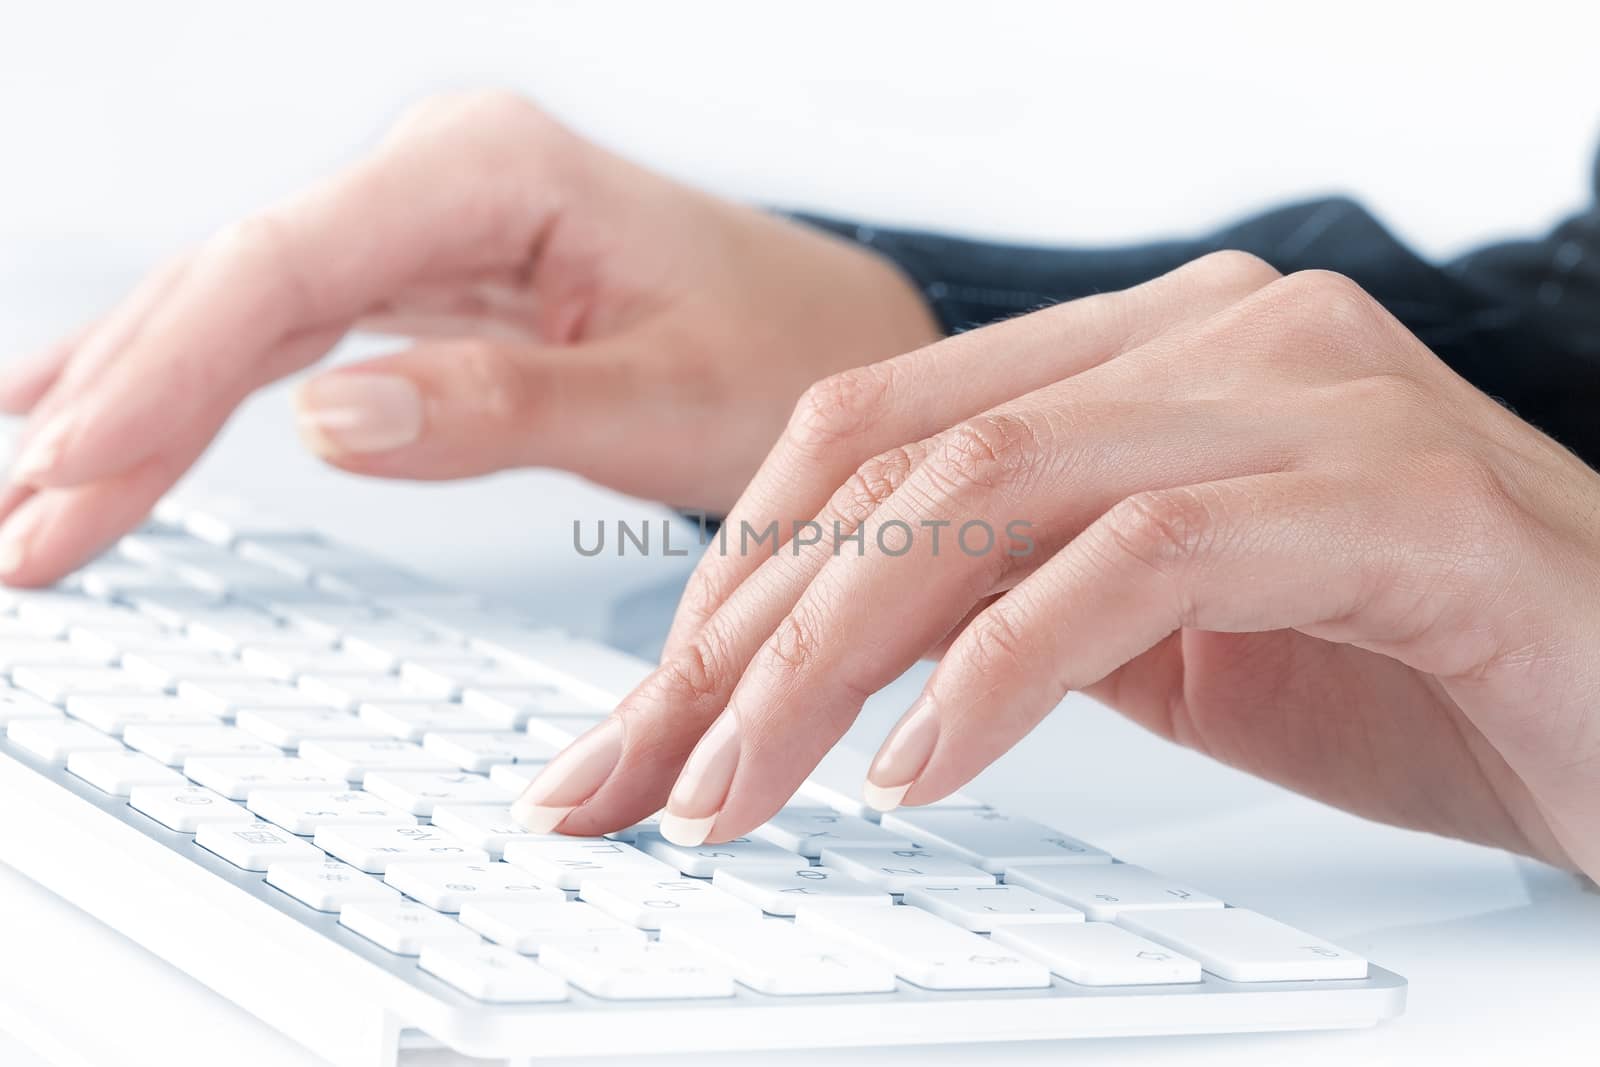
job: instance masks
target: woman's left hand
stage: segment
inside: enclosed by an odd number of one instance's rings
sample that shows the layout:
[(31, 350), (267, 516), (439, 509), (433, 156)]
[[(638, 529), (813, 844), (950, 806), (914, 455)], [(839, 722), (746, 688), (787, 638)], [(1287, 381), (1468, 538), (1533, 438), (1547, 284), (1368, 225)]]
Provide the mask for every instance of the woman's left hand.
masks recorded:
[[(617, 829), (666, 806), (663, 833), (687, 844), (738, 837), (773, 814), (854, 719), (864, 699), (929, 653), (942, 661), (877, 756), (864, 789), (875, 807), (926, 803), (954, 791), (1022, 737), (1071, 690), (1080, 688), (1161, 734), (1333, 804), (1386, 821), (1485, 842), (1600, 874), (1600, 474), (1453, 373), (1358, 287), (1342, 277), (1312, 272), (1283, 277), (1252, 256), (1223, 252), (1137, 288), (1054, 307), (818, 382), (802, 399), (784, 435), (727, 520), (728, 551), (713, 547), (692, 578), (659, 670), (531, 784), (516, 810), (530, 828), (586, 834)], [(782, 538), (740, 552), (741, 530), (761, 534), (776, 520)]]

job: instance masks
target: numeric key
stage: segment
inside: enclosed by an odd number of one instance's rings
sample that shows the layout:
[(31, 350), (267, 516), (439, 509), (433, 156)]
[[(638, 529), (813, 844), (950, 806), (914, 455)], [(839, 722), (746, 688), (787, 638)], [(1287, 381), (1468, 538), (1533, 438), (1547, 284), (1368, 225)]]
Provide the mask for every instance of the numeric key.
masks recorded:
[(1110, 863), (1111, 855), (1038, 822), (989, 809), (947, 809), (921, 808), (896, 810), (881, 817), (883, 828), (912, 837), (918, 844), (942, 849), (991, 873), (999, 874), (1017, 865)]

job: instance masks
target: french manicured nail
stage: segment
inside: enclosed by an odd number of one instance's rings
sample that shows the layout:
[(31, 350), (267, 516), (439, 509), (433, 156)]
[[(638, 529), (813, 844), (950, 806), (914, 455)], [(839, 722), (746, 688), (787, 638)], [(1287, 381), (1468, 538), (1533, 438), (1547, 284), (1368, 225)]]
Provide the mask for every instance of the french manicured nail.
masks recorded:
[(863, 798), (869, 806), (880, 812), (890, 811), (899, 806), (905, 795), (926, 766), (938, 740), (939, 725), (937, 711), (928, 695), (923, 693), (911, 706), (888, 736), (871, 765), (863, 789)]
[(549, 762), (514, 803), (511, 810), (513, 819), (531, 833), (551, 833), (573, 809), (589, 799), (609, 777), (619, 761), (622, 749), (623, 733), (620, 722), (614, 718), (608, 718), (581, 736)]
[(45, 474), (57, 464), (63, 451), (70, 427), (69, 420), (58, 416), (46, 424), (39, 432), (26, 440), (10, 466), (8, 474), (12, 483), (28, 483)]
[(321, 456), (388, 451), (414, 442), (421, 434), (423, 422), (423, 399), (416, 385), (405, 377), (373, 373), (349, 372), (324, 375), (304, 383), (297, 395), (300, 429), (308, 447)]
[(681, 846), (694, 847), (705, 843), (725, 801), (739, 763), (742, 746), (737, 716), (725, 710), (701, 738), (683, 767), (671, 793), (660, 823), (660, 833), (668, 840)]

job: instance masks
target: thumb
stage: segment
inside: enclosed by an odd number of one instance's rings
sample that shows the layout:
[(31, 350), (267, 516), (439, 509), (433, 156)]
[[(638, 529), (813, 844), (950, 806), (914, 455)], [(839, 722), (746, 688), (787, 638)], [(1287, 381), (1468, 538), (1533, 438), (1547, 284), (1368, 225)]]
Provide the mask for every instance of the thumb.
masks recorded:
[(630, 421), (629, 406), (637, 397), (636, 366), (605, 343), (558, 347), (494, 338), (425, 342), (398, 353), (318, 375), (303, 383), (295, 396), (300, 433), (307, 447), (331, 464), (351, 472), (382, 477), (441, 479), (471, 476), (526, 465), (556, 466), (592, 475), (597, 464), (603, 467), (617, 424)]

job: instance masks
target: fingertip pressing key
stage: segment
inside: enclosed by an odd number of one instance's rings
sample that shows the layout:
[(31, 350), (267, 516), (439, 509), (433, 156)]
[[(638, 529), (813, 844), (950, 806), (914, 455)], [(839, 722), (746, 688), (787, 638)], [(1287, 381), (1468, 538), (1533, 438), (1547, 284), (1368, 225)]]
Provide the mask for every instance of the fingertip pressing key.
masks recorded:
[(553, 833), (572, 810), (586, 801), (605, 783), (620, 760), (624, 738), (620, 721), (611, 716), (581, 736), (549, 762), (512, 805), (511, 814), (516, 822), (532, 833)]

